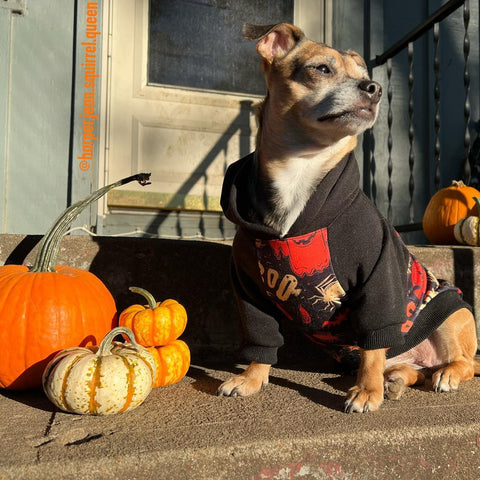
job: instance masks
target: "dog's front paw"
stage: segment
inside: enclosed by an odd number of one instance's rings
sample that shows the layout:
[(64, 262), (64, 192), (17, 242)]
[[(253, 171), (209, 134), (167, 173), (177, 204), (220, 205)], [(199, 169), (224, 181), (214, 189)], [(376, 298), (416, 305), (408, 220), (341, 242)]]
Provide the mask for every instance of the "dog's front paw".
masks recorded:
[(355, 386), (349, 389), (345, 403), (344, 412), (349, 413), (356, 412), (363, 413), (375, 411), (379, 408), (383, 400), (383, 390), (366, 389), (366, 388)]
[(270, 365), (252, 362), (242, 374), (234, 376), (222, 384), (217, 391), (217, 396), (233, 396), (231, 397), (242, 396), (240, 397), (251, 395), (258, 392), (268, 384)]
[(263, 379), (249, 377), (242, 374), (233, 377), (221, 384), (217, 391), (217, 396), (225, 396), (238, 397), (236, 396), (244, 397), (259, 392), (263, 388), (265, 388), (268, 382), (261, 381)]

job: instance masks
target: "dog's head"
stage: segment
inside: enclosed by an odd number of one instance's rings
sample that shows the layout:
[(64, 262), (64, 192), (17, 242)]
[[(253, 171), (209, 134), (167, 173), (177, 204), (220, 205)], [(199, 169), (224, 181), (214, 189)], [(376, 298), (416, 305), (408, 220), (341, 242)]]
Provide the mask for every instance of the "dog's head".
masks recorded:
[(366, 65), (360, 55), (352, 51), (338, 51), (326, 45), (310, 41), (298, 27), (284, 23), (268, 26), (244, 25), (243, 34), (245, 38), (257, 41), (257, 51), (262, 58), (262, 70), (265, 77), (268, 91), (267, 99), (280, 120), (285, 119), (291, 125), (298, 121), (299, 130), (322, 138), (325, 143), (333, 143), (346, 136), (355, 136), (372, 127), (376, 119), (382, 90), (378, 83), (370, 80)]

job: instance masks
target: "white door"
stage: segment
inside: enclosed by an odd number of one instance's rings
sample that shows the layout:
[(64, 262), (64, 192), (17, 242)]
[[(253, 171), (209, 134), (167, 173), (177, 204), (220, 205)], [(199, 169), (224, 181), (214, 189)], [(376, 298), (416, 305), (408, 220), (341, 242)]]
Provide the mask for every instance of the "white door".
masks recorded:
[(228, 165), (253, 150), (256, 130), (253, 105), (262, 99), (265, 91), (254, 43), (243, 39), (241, 33), (242, 22), (270, 24), (282, 21), (296, 22), (313, 39), (324, 41), (328, 31), (324, 18), (329, 16), (330, 0), (275, 0), (260, 2), (248, 0), (199, 0), (195, 2), (178, 0), (110, 0), (106, 14), (109, 36), (106, 92), (107, 102), (104, 184), (140, 171), (151, 172), (152, 185), (145, 187), (132, 185), (110, 192), (103, 208), (108, 221), (104, 223), (104, 232), (108, 233), (115, 220), (128, 215), (128, 222), (142, 230), (142, 224), (152, 219), (147, 215), (160, 211), (187, 212), (190, 216), (198, 213), (216, 215), (220, 212), (219, 200), (224, 173)]

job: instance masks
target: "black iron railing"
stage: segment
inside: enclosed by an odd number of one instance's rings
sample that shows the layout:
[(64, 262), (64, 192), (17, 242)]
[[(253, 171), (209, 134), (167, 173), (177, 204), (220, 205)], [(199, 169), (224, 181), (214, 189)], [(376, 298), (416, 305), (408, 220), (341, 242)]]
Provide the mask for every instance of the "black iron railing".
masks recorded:
[[(408, 142), (409, 148), (407, 158), (409, 172), (408, 185), (408, 223), (397, 225), (397, 229), (402, 232), (421, 230), (421, 218), (415, 217), (414, 198), (416, 187), (416, 181), (414, 173), (415, 163), (415, 133), (414, 122), (415, 110), (413, 93), (415, 84), (414, 65), (414, 42), (426, 35), (432, 35), (433, 53), (433, 102), (434, 106), (433, 123), (430, 127), (432, 134), (433, 145), (432, 152), (434, 157), (432, 161), (433, 183), (435, 191), (441, 187), (440, 174), (442, 162), (440, 134), (441, 130), (440, 101), (440, 72), (441, 74), (439, 51), (440, 31), (439, 24), (463, 5), (463, 25), (464, 31), (463, 50), (464, 69), (463, 73), (464, 101), (463, 114), (465, 127), (463, 143), (464, 147), (463, 170), (464, 183), (471, 184), (472, 178), (472, 169), (478, 169), (471, 155), (470, 120), (470, 76), (468, 67), (470, 51), (469, 25), (470, 17), (470, 0), (450, 0), (383, 53), (370, 60), (367, 64), (372, 75), (378, 67), (383, 66), (386, 70), (387, 130), (387, 179), (388, 184), (386, 190), (387, 200), (386, 215), (392, 221), (394, 163), (392, 159), (392, 151), (394, 142), (392, 100), (395, 93), (392, 84), (392, 60), (402, 52), (407, 51), (408, 71), (407, 75), (408, 91)], [(375, 181), (375, 133), (371, 131), (364, 136), (364, 191), (375, 201), (376, 186)]]

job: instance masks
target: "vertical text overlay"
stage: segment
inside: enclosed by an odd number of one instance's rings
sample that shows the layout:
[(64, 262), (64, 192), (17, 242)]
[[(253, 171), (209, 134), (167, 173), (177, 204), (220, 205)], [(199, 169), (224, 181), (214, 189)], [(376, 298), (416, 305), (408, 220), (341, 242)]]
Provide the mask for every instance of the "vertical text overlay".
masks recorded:
[(95, 135), (96, 128), (96, 124), (99, 120), (95, 105), (96, 92), (99, 87), (99, 75), (97, 72), (97, 65), (101, 60), (100, 56), (96, 54), (100, 52), (100, 45), (97, 45), (97, 39), (101, 32), (99, 29), (98, 8), (98, 2), (87, 2), (85, 29), (83, 33), (82, 49), (79, 54), (83, 82), (83, 89), (84, 93), (81, 113), (79, 115), (83, 120), (83, 124), (81, 148), (81, 155), (77, 157), (78, 161), (78, 166), (81, 171), (88, 171), (92, 165), (95, 143), (99, 140)]

